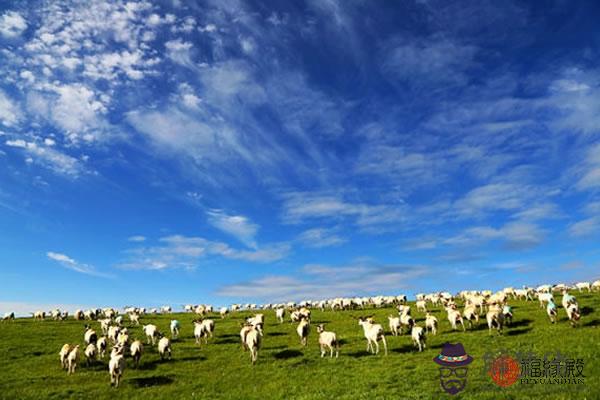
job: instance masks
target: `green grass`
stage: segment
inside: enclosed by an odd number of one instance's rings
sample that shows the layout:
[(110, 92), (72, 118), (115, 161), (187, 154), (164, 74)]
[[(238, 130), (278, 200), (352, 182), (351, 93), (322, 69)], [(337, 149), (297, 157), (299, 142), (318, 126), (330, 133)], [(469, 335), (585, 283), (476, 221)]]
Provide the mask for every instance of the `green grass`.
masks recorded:
[[(248, 352), (242, 352), (239, 340), (239, 324), (250, 312), (235, 313), (222, 320), (217, 316), (215, 337), (200, 348), (194, 344), (191, 313), (142, 317), (142, 323), (156, 323), (163, 332), (167, 332), (170, 318), (178, 318), (182, 324), (181, 338), (173, 343), (173, 360), (161, 362), (155, 348), (146, 345), (139, 370), (134, 369), (129, 357), (121, 388), (110, 388), (106, 359), (88, 368), (81, 362), (75, 375), (69, 376), (59, 366), (58, 353), (64, 342), (83, 344), (83, 321), (37, 322), (27, 319), (0, 324), (0, 399), (78, 398), (107, 399), (125, 398), (132, 399), (226, 398), (231, 399), (401, 399), (460, 398), (495, 399), (557, 398), (600, 399), (600, 294), (577, 294), (584, 315), (579, 328), (570, 328), (563, 309), (559, 309), (560, 322), (552, 326), (537, 302), (513, 302), (515, 317), (513, 324), (501, 335), (489, 335), (484, 322), (477, 330), (453, 333), (441, 309), (434, 310), (440, 321), (440, 331), (437, 336), (429, 336), (426, 350), (421, 353), (416, 352), (408, 335), (394, 337), (387, 335), (390, 352), (386, 358), (382, 353), (376, 356), (365, 353), (366, 342), (355, 316), (371, 314), (387, 329), (387, 316), (395, 311), (391, 308), (333, 312), (313, 311), (311, 332), (308, 348), (301, 347), (293, 324), (276, 324), (274, 311), (266, 311), (265, 334), (257, 365), (252, 367)], [(497, 386), (483, 373), (483, 354), (503, 348), (513, 350), (531, 350), (540, 355), (558, 350), (572, 357), (585, 359), (585, 385), (522, 385), (518, 383), (506, 389)], [(440, 389), (437, 366), (432, 361), (445, 341), (462, 343), (475, 360), (470, 366), (467, 388), (457, 396), (448, 396)], [(326, 323), (328, 329), (336, 331), (342, 342), (340, 357), (336, 359), (320, 358), (315, 327), (319, 323)], [(142, 338), (142, 327), (133, 327), (131, 337)], [(424, 316), (413, 307), (413, 314), (422, 326)], [(95, 329), (100, 332), (99, 323), (93, 322)]]

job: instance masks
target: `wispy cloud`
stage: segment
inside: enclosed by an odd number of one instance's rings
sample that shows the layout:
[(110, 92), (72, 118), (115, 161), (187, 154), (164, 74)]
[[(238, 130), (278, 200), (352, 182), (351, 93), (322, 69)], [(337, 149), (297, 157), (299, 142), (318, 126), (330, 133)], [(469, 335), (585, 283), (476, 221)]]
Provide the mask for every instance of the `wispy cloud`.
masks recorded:
[(234, 237), (248, 247), (256, 249), (257, 245), (255, 237), (258, 230), (258, 225), (251, 222), (247, 217), (240, 215), (229, 215), (220, 210), (215, 209), (207, 211), (208, 221), (209, 223), (218, 229)]
[(101, 277), (109, 277), (109, 275), (104, 274), (97, 271), (93, 266), (86, 264), (78, 262), (72, 258), (64, 254), (55, 252), (47, 252), (46, 254), (48, 258), (58, 263), (65, 268), (69, 269), (76, 272), (89, 275)]
[(347, 242), (348, 239), (342, 237), (338, 235), (336, 229), (318, 228), (313, 228), (305, 231), (300, 234), (297, 239), (307, 247), (318, 248), (322, 248), (326, 247), (337, 246)]
[(146, 237), (141, 235), (136, 235), (134, 236), (130, 236), (128, 239), (128, 241), (133, 242), (144, 242), (146, 239)]

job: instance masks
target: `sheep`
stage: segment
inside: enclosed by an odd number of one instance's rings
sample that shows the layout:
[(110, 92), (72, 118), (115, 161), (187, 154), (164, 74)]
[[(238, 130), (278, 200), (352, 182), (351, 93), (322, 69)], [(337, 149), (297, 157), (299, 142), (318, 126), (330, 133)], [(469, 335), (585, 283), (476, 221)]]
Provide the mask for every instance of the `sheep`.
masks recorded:
[(412, 327), (411, 335), (413, 343), (419, 350), (419, 352), (422, 352), (424, 347), (426, 347), (426, 339), (425, 332), (423, 328), (416, 325)]
[(173, 340), (177, 338), (179, 334), (180, 324), (178, 320), (171, 320), (170, 325), (170, 329), (172, 336)]
[(97, 351), (97, 352), (102, 360), (105, 356), (105, 354), (107, 347), (107, 339), (105, 336), (101, 336), (96, 343)]
[(73, 316), (75, 320), (82, 320), (84, 319), (84, 315), (83, 311), (78, 309), (79, 310), (76, 310)]
[(44, 320), (46, 315), (47, 314), (43, 311), (37, 311), (33, 313), (32, 313), (34, 321), (35, 320)]
[(79, 355), (79, 345), (76, 345), (72, 348), (71, 348), (67, 357), (67, 366), (68, 374), (74, 374), (76, 368)]
[(285, 308), (281, 307), (282, 308), (278, 308), (274, 311), (276, 312), (276, 317), (279, 322), (282, 323), (284, 322), (285, 312)]
[(426, 312), (427, 311), (426, 304), (425, 300), (420, 300), (416, 302), (416, 306), (418, 311)]
[(512, 324), (513, 316), (512, 307), (507, 305), (504, 305), (502, 309), (502, 313), (506, 322), (506, 325), (508, 325)]
[(68, 367), (67, 358), (70, 352), (71, 348), (70, 344), (64, 344), (61, 349), (59, 353), (60, 360), (62, 368), (65, 369)]
[(579, 309), (579, 307), (577, 303), (570, 303), (566, 309), (567, 316), (569, 320), (572, 327), (575, 327), (580, 319), (581, 315)]
[(564, 292), (563, 290), (562, 304), (563, 308), (567, 309), (570, 304), (576, 304), (577, 302), (576, 298), (575, 297), (571, 295), (565, 290)]
[(130, 313), (128, 314), (129, 316), (130, 322), (133, 326), (134, 323), (136, 326), (139, 326), (140, 323), (139, 320), (140, 315), (137, 313)]
[(121, 329), (117, 326), (111, 326), (108, 328), (108, 332), (107, 336), (113, 343), (117, 343), (119, 334)]
[(301, 319), (296, 329), (297, 333), (300, 338), (301, 343), (304, 348), (307, 344), (307, 340), (310, 329), (310, 321), (305, 318), (301, 318)]
[(200, 344), (200, 338), (204, 338), (206, 344), (208, 341), (208, 337), (212, 338), (214, 329), (214, 321), (210, 319), (203, 320), (199, 319), (194, 321), (193, 320), (194, 328), (194, 335), (196, 344)]
[(86, 344), (87, 345), (91, 344), (95, 344), (97, 341), (97, 335), (95, 331), (88, 325), (85, 325), (84, 340)]
[(554, 324), (556, 321), (557, 312), (557, 308), (555, 304), (552, 300), (549, 300), (547, 305), (546, 308), (547, 314), (549, 317), (552, 324)]
[(591, 284), (591, 290), (600, 290), (600, 280), (597, 280), (595, 281)]
[(402, 332), (401, 327), (400, 317), (394, 317), (390, 315), (388, 316), (389, 326), (390, 330), (393, 336), (398, 336), (398, 334)]
[(333, 358), (333, 352), (335, 347), (336, 359), (339, 355), (339, 342), (337, 339), (337, 335), (333, 332), (325, 331), (323, 323), (317, 326), (317, 331), (319, 334), (319, 340), (318, 338), (321, 353), (321, 357), (324, 357), (326, 353), (326, 349), (328, 348), (330, 352), (330, 358)]
[(147, 340), (147, 344), (153, 343), (152, 344), (152, 345), (156, 345), (156, 340), (160, 333), (156, 325), (150, 324), (148, 325), (143, 325), (143, 330), (146, 336)]
[(492, 328), (496, 328), (499, 334), (501, 334), (504, 323), (504, 315), (501, 308), (498, 306), (490, 308), (486, 315), (489, 333), (491, 336)]
[(123, 322), (123, 317), (124, 316), (120, 315), (116, 317), (115, 318), (114, 320), (117, 325), (122, 326)]
[(5, 313), (2, 319), (2, 321), (11, 321), (15, 320), (15, 316), (14, 312), (9, 312), (11, 313)]
[(158, 351), (162, 361), (166, 356), (170, 361), (172, 353), (171, 344), (169, 338), (163, 336), (159, 341), (158, 344)]
[(219, 312), (222, 319), (224, 319), (229, 312), (228, 308), (226, 307), (221, 307)]
[(86, 359), (86, 363), (89, 367), (93, 361), (95, 361), (97, 355), (97, 351), (96, 344), (92, 343), (90, 343), (86, 348), (84, 352)]
[(408, 330), (412, 329), (415, 323), (413, 318), (408, 314), (404, 313), (405, 314), (400, 314), (400, 318), (399, 316), (401, 326), (399, 332), (401, 334), (403, 333), (402, 329), (405, 325), (408, 329)]
[(453, 330), (457, 330), (457, 323), (461, 324), (463, 328), (463, 331), (467, 331), (464, 324), (463, 319), (459, 311), (451, 308), (446, 308), (447, 313), (447, 317), (451, 325)]
[(554, 303), (554, 299), (551, 293), (547, 292), (541, 292), (539, 293), (538, 294), (538, 299), (540, 304), (540, 308), (542, 308), (544, 307), (544, 303), (550, 302)]
[(139, 364), (142, 354), (143, 350), (143, 345), (141, 341), (140, 340), (136, 340), (131, 344), (130, 349), (130, 353), (133, 359), (134, 364), (136, 368), (140, 365)]
[(262, 340), (262, 331), (256, 327), (249, 324), (245, 324), (242, 328), (240, 332), (240, 336), (242, 340), (243, 348), (249, 350), (251, 357), (252, 365), (255, 365), (257, 360), (258, 352), (260, 348)]
[(124, 329), (120, 331), (117, 337), (117, 341), (116, 342), (120, 345), (125, 346), (128, 344), (129, 340), (129, 334), (127, 328), (124, 328)]
[(591, 293), (591, 283), (589, 282), (580, 282), (575, 284), (575, 287), (581, 292), (584, 290), (582, 289), (587, 289), (589, 293), (590, 291)]
[(246, 319), (246, 322), (252, 325), (262, 332), (263, 331), (264, 321), (264, 314), (255, 314), (254, 316)]
[(101, 326), (101, 330), (104, 336), (108, 334), (109, 326), (110, 328), (111, 319), (107, 318), (105, 319), (103, 319), (99, 320)]
[(427, 334), (430, 330), (433, 335), (437, 335), (437, 330), (438, 322), (437, 317), (433, 316), (430, 312), (427, 312), (426, 315), (425, 323)]
[(125, 348), (118, 346), (116, 346), (111, 353), (109, 364), (109, 372), (111, 379), (110, 385), (118, 389), (118, 387), (126, 365), (125, 360), (123, 353)]
[[(387, 345), (382, 326), (379, 324), (374, 324), (372, 318), (368, 318), (364, 319), (361, 316), (358, 321), (359, 326), (363, 328), (364, 335), (367, 340), (367, 351), (376, 354), (379, 352), (379, 347), (378, 340), (381, 340), (384, 346), (385, 355), (387, 356)], [(375, 349), (373, 348), (373, 344), (375, 344)]]
[(473, 322), (474, 320), (476, 324), (479, 324), (479, 315), (476, 310), (475, 306), (470, 305), (465, 308), (463, 312), (463, 316), (469, 323), (470, 328), (473, 328)]

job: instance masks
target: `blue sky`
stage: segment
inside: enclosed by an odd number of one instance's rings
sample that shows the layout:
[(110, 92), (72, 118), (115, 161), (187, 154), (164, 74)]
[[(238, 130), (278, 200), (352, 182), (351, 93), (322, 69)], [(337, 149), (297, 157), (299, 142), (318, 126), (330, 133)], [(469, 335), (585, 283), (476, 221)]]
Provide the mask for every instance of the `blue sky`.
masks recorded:
[(596, 247), (600, 231), (600, 28), (600, 6), (594, 2), (426, 1), (379, 2), (322, 0), (301, 2), (172, 1), (158, 2), (3, 2), (0, 11), (0, 224), (1, 304), (5, 309), (34, 304), (168, 304), (254, 302), (324, 297), (485, 288), (598, 278), (600, 256)]

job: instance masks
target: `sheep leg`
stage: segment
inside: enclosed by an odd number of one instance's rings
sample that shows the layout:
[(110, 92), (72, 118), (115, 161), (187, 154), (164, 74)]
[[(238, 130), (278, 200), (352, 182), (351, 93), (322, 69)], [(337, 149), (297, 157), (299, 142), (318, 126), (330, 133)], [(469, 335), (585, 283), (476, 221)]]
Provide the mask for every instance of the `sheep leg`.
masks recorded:
[(385, 337), (386, 336), (382, 336), (381, 338), (382, 342), (383, 342), (385, 355), (387, 356), (388, 352), (387, 347), (387, 343)]

